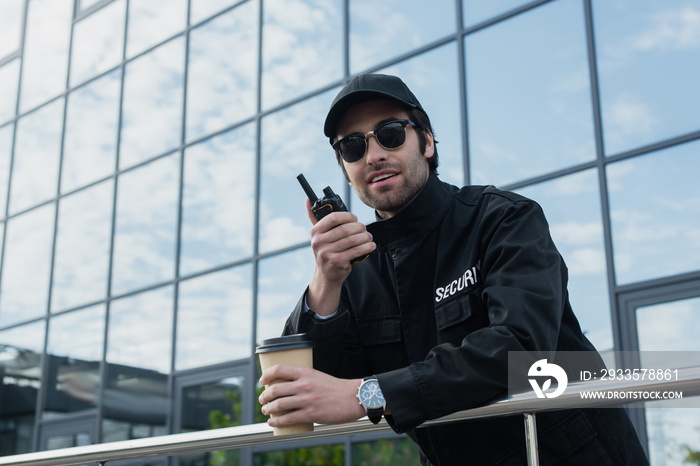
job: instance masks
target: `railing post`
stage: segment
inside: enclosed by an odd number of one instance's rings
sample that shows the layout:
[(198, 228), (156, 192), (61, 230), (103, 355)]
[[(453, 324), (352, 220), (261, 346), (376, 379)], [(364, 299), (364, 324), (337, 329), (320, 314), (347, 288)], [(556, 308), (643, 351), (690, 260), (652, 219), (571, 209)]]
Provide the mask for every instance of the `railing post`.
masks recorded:
[(528, 466), (539, 466), (536, 422), (534, 414), (528, 413), (523, 413), (524, 415), (526, 446), (527, 462)]

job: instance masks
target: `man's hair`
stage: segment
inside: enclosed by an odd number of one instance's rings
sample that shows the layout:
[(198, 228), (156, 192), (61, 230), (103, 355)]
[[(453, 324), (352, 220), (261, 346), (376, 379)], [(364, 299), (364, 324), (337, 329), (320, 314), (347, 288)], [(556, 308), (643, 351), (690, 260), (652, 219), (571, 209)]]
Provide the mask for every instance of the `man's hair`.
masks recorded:
[[(426, 132), (433, 134), (434, 146), (434, 154), (428, 161), (429, 171), (437, 176), (438, 159), (437, 144), (438, 142), (435, 138), (435, 134), (432, 128), (430, 120), (427, 114), (419, 108), (407, 109), (407, 111), (410, 121), (416, 124), (416, 132), (418, 136), (419, 148), (421, 154), (425, 154), (427, 143)], [(343, 164), (343, 160), (337, 150), (335, 154), (336, 156), (337, 162), (341, 168), (347, 180), (350, 181), (347, 173)]]

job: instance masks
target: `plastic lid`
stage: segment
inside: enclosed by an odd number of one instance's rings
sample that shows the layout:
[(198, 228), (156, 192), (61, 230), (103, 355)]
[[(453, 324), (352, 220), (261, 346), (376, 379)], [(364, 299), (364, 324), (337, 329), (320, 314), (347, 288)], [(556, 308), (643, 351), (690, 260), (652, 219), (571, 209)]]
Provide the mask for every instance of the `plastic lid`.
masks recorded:
[(262, 344), (256, 348), (256, 353), (270, 352), (275, 351), (289, 350), (294, 349), (314, 347), (314, 342), (310, 340), (306, 339), (306, 334), (296, 334), (263, 340)]

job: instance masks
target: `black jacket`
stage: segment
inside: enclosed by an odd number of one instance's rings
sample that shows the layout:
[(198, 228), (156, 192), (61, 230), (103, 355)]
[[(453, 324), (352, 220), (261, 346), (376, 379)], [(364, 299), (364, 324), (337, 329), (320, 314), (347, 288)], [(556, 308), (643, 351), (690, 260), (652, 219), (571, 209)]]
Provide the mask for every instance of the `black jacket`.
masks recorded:
[[(285, 325), (285, 333), (305, 333), (316, 342), (313, 367), (337, 377), (354, 378), (376, 374), (392, 415), (387, 420), (397, 432), (408, 432), (432, 464), (520, 464), (525, 461), (523, 420), (520, 416), (416, 429), (422, 422), (483, 404), (506, 395), (508, 351), (596, 351), (583, 334), (568, 301), (566, 266), (550, 238), (547, 223), (539, 204), (518, 195), (483, 186), (471, 186), (458, 189), (431, 175), (423, 191), (405, 210), (392, 218), (367, 225), (378, 247), (366, 260), (356, 265), (344, 285), (338, 313), (325, 321), (304, 310), (302, 298)], [(563, 458), (595, 438), (595, 429), (566, 443), (560, 435), (550, 441), (544, 434), (572, 430), (565, 425), (586, 423), (585, 411), (567, 411), (537, 415), (542, 464), (550, 458)]]

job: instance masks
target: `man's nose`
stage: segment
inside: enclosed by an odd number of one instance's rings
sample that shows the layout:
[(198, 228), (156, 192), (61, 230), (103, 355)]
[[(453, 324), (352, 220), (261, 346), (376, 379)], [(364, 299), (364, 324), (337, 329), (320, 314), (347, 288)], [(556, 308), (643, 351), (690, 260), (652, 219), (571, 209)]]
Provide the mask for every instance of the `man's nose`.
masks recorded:
[(385, 149), (379, 144), (374, 135), (372, 135), (367, 137), (367, 152), (366, 156), (368, 164), (374, 164), (387, 158), (387, 150)]

